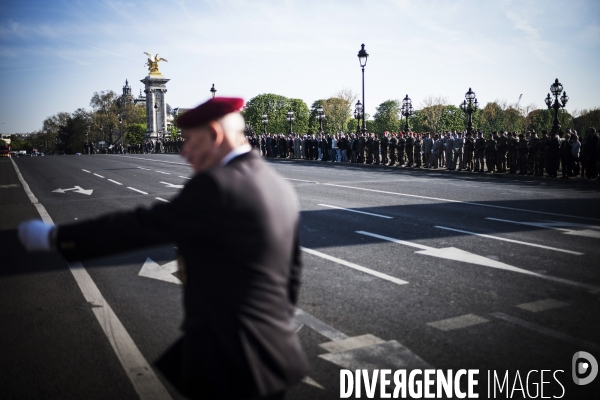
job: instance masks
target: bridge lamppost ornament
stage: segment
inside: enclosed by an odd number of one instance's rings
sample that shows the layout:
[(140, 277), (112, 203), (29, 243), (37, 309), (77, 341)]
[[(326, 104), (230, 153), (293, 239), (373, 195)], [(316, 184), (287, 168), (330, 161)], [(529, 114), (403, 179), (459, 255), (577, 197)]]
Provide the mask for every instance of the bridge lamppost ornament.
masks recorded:
[(362, 115), (362, 105), (360, 101), (361, 100), (358, 100), (355, 106), (354, 113), (354, 117), (357, 121), (357, 135), (360, 131), (360, 122)]
[(217, 90), (216, 91), (215, 87), (213, 82), (212, 87), (210, 90), (211, 94), (212, 94), (212, 98), (215, 98)]
[(364, 74), (365, 68), (369, 54), (366, 52), (364, 44), (361, 44), (361, 48), (358, 54), (359, 62), (362, 69), (362, 118), (363, 122), (362, 131), (366, 132), (365, 109), (365, 95)]
[(289, 133), (290, 135), (293, 134), (292, 127), (292, 125), (295, 119), (293, 110), (289, 109), (291, 110), (287, 113), (287, 118), (286, 118), (290, 125), (290, 129)]
[(414, 109), (412, 105), (412, 100), (406, 94), (406, 97), (402, 100), (401, 115), (406, 116), (405, 131), (409, 131), (409, 122), (408, 118), (414, 114)]
[(479, 104), (475, 94), (470, 87), (469, 90), (465, 95), (465, 99), (460, 106), (461, 110), (467, 114), (468, 116), (467, 133), (472, 133), (473, 131), (472, 118), (472, 114), (479, 108)]
[[(553, 102), (549, 92), (545, 100), (548, 109), (554, 109), (554, 119), (553, 123), (552, 132), (558, 134), (560, 130), (560, 126), (558, 118), (558, 112), (560, 108), (564, 108), (570, 98), (566, 95), (566, 91), (563, 91), (563, 87), (561, 83), (556, 79), (554, 83), (551, 85), (550, 89), (555, 98)], [(559, 100), (559, 96), (561, 92), (563, 93)]]
[(267, 128), (268, 120), (268, 116), (267, 114), (263, 114), (262, 117), (262, 122), (264, 129), (264, 134), (267, 135)]
[(324, 107), (320, 106), (315, 110), (317, 111), (317, 115), (316, 117), (320, 124), (320, 129), (319, 133), (322, 134), (323, 132), (323, 121), (325, 117), (323, 108)]

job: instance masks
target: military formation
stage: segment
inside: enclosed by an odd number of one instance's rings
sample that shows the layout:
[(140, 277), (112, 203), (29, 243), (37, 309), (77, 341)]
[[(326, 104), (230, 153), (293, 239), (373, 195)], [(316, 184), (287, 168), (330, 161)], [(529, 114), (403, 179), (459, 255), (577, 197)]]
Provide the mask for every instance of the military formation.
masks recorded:
[(396, 133), (385, 132), (381, 137), (373, 133), (301, 135), (265, 134), (248, 138), (250, 144), (264, 157), (370, 164), (411, 168), (440, 169), (486, 173), (546, 176), (557, 178), (560, 171), (562, 179), (578, 176), (589, 179), (598, 179), (600, 152), (599, 134), (591, 127), (585, 135), (579, 136), (575, 130), (550, 134), (545, 130), (539, 135), (533, 130), (524, 133), (500, 131), (484, 136), (483, 132), (451, 132), (418, 134), (409, 130)]
[(84, 154), (134, 154), (169, 153), (178, 153), (181, 151), (184, 141), (182, 138), (178, 137), (174, 139), (168, 138), (160, 139), (154, 142), (150, 140), (136, 144), (129, 144), (125, 146), (121, 143), (109, 146), (104, 146), (100, 148), (96, 147), (93, 142), (86, 142), (84, 145)]

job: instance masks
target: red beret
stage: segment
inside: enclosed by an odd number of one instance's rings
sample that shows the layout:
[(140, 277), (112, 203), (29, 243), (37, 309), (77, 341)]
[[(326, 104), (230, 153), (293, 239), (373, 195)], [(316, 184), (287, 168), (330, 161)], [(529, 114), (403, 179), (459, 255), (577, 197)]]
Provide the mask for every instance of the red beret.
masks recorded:
[(177, 120), (178, 127), (183, 128), (189, 128), (198, 127), (210, 122), (218, 119), (230, 113), (240, 110), (245, 102), (240, 98), (215, 97), (181, 115)]

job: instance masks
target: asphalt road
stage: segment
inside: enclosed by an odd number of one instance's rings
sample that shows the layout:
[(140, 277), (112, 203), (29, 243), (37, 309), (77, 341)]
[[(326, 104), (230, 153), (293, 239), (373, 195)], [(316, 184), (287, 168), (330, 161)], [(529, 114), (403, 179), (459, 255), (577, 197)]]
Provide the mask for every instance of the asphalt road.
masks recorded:
[[(298, 333), (311, 363), (310, 379), (289, 391), (288, 399), (340, 399), (340, 369), (479, 369), (479, 396), (486, 399), (488, 370), (503, 378), (508, 370), (508, 386), (518, 388), (511, 398), (522, 398), (517, 373), (533, 398), (535, 384), (545, 380), (544, 395), (571, 398), (600, 394), (600, 377), (587, 386), (576, 386), (571, 378), (572, 358), (577, 351), (587, 351), (600, 361), (600, 186), (595, 182), (560, 181), (502, 178), (471, 174), (271, 159), (270, 164), (295, 187), (301, 206), (301, 242), (304, 262), (303, 283), (296, 320)], [(0, 164), (1, 245), (5, 256), (0, 278), (1, 398), (139, 398), (94, 313), (95, 304), (86, 300), (64, 261), (54, 255), (25, 254), (16, 239), (14, 228), (24, 219), (39, 217), (10, 164), (3, 160)], [(176, 155), (90, 155), (14, 159), (27, 184), (55, 223), (65, 223), (172, 199), (191, 175), (191, 169)], [(181, 287), (167, 269), (176, 254), (172, 245), (85, 262), (83, 266), (145, 360), (151, 364), (178, 338), (181, 320)], [(161, 269), (171, 282), (150, 277)], [(180, 396), (158, 375), (173, 398)], [(496, 398), (507, 398), (507, 388)], [(541, 378), (539, 370), (552, 370)]]

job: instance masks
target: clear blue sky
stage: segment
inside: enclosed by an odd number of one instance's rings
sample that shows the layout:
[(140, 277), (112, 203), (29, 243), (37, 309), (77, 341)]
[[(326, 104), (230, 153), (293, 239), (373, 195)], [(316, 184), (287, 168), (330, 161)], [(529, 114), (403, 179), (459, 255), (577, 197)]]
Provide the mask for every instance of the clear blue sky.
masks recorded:
[(521, 104), (536, 103), (540, 108), (552, 82), (558, 77), (570, 98), (569, 111), (600, 106), (600, 0), (439, 1), (395, 0), (247, 0), (80, 1), (74, 0), (3, 0), (0, 10), (0, 133), (28, 132), (40, 129), (44, 118), (62, 111), (72, 112), (79, 107), (88, 108), (93, 92), (111, 89), (119, 93), (127, 77), (136, 96), (143, 85), (139, 81), (147, 75), (145, 51), (165, 57), (169, 62), (161, 64), (161, 70), (169, 79), (167, 101), (173, 107), (192, 107), (209, 98), (211, 84), (215, 83), (219, 95), (249, 98), (261, 93), (275, 93), (304, 100), (309, 106), (315, 100), (329, 97), (343, 87), (361, 93), (361, 72), (356, 54), (364, 42), (370, 55), (366, 69), (366, 111), (373, 116), (377, 104), (389, 99), (401, 99), (408, 93), (417, 108), (428, 95), (447, 97), (454, 104), (460, 103), (471, 86), (482, 104), (499, 99), (515, 103), (523, 93)]

